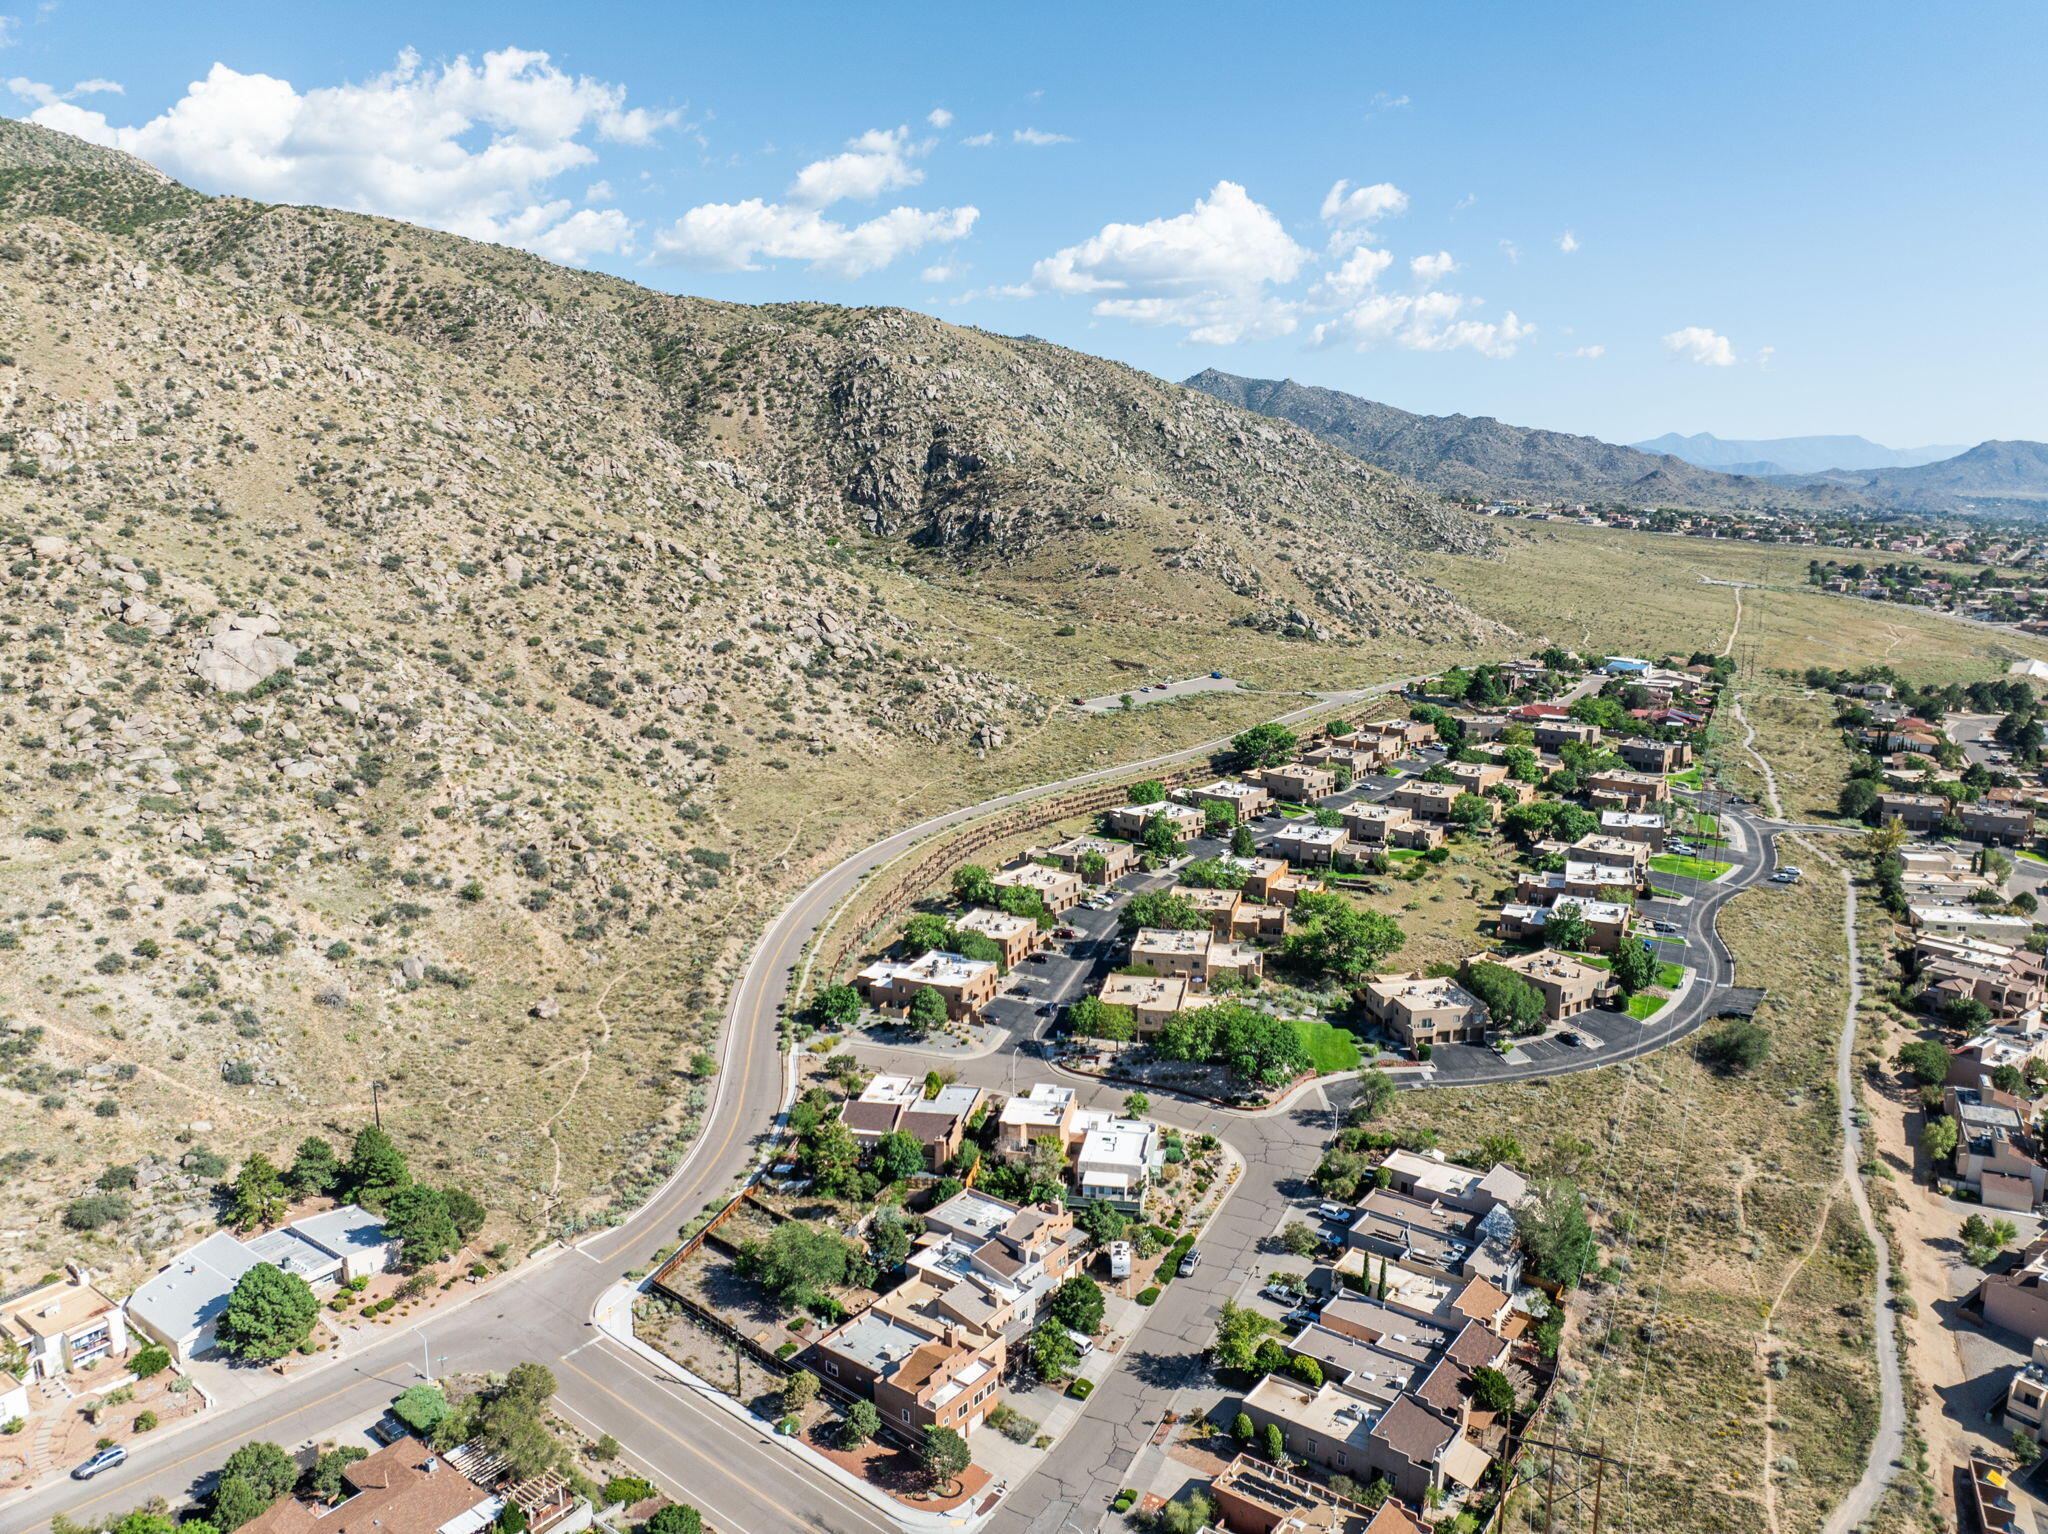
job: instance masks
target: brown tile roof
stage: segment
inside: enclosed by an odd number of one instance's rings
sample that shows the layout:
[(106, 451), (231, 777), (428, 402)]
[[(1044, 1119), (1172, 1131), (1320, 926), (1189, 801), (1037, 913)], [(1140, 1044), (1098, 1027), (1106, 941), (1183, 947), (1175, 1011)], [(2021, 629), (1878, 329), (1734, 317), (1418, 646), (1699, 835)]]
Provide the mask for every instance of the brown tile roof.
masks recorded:
[(1475, 1320), (1489, 1320), (1497, 1316), (1508, 1303), (1509, 1296), (1483, 1278), (1473, 1278), (1452, 1302), (1454, 1309)]
[(1396, 1399), (1373, 1427), (1371, 1437), (1386, 1444), (1394, 1453), (1415, 1464), (1430, 1464), (1456, 1434), (1456, 1429), (1446, 1420), (1421, 1404), (1412, 1396), (1404, 1395)]
[(288, 1497), (242, 1527), (252, 1534), (433, 1534), (445, 1523), (483, 1502), (491, 1494), (415, 1439), (404, 1438), (348, 1468), (344, 1478), (355, 1494), (337, 1507), (320, 1515), (312, 1505)]
[(1427, 1534), (1427, 1527), (1397, 1501), (1389, 1500), (1381, 1505), (1366, 1528), (1363, 1534)]
[(1466, 1399), (1464, 1389), (1465, 1371), (1447, 1358), (1440, 1361), (1414, 1389), (1412, 1393), (1428, 1405), (1452, 1420), (1457, 1420), (1464, 1407)]
[(842, 1121), (851, 1132), (863, 1132), (875, 1134), (885, 1134), (895, 1131), (902, 1109), (900, 1104), (857, 1101), (846, 1105), (841, 1114)]
[(1502, 1348), (1502, 1339), (1477, 1321), (1466, 1324), (1446, 1348), (1445, 1357), (1466, 1370), (1491, 1364)]
[(935, 1374), (940, 1371), (957, 1350), (949, 1343), (934, 1341), (922, 1345), (911, 1352), (889, 1380), (895, 1386), (914, 1394)]

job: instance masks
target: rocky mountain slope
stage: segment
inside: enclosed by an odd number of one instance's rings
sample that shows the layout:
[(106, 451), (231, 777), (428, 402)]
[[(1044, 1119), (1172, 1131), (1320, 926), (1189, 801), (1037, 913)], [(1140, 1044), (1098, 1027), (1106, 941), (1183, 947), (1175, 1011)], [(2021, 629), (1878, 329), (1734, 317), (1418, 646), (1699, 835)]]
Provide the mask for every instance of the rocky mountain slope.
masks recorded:
[(1786, 487), (1764, 480), (1709, 471), (1671, 455), (1653, 455), (1589, 437), (1509, 425), (1487, 417), (1420, 415), (1339, 391), (1282, 380), (1249, 379), (1209, 369), (1186, 380), (1188, 386), (1260, 414), (1292, 421), (1359, 458), (1449, 494), (1472, 496), (1502, 495), (1595, 502), (1730, 509), (1851, 504), (1853, 497), (1829, 488)]
[[(985, 758), (1030, 748), (1049, 764), (1126, 747), (1150, 726), (1057, 717), (1058, 694), (1106, 687), (1118, 652), (1299, 671), (1298, 655), (1462, 645), (1501, 633), (1405, 569), (1420, 550), (1483, 550), (1484, 525), (1311, 436), (1109, 362), (893, 310), (737, 306), (660, 294), (509, 251), (359, 215), (200, 197), (126, 158), (12, 122), (0, 130), (0, 783), (13, 811), (0, 835), (0, 1220), (0, 1289), (70, 1253), (132, 1266), (210, 1217), (206, 1154), (285, 1153), (307, 1132), (352, 1133), (376, 1083), (422, 1174), (467, 1181), (518, 1235), (610, 1217), (674, 1163), (702, 1107), (725, 983), (776, 893), (903, 817), (897, 803), (978, 798)], [(89, 1235), (59, 1231), (58, 1215), (106, 1172), (126, 1208)]]

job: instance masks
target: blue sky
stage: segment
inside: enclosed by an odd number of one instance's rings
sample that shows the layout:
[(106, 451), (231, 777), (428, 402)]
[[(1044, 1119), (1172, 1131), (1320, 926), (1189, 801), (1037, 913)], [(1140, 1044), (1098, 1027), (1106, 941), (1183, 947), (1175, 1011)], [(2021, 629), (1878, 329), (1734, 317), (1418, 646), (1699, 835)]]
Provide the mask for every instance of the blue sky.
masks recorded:
[(2027, 4), (1513, 4), (1450, 0), (1324, 5), (930, 5), (144, 4), (63, 0), (21, 11), (3, 30), (13, 112), (134, 149), (203, 190), (351, 206), (516, 243), (667, 289), (730, 299), (900, 304), (999, 331), (1036, 334), (1177, 378), (1206, 366), (1330, 385), (1420, 411), (1471, 413), (1630, 441), (1673, 429), (1742, 437), (1856, 431), (1896, 446), (2048, 435), (2044, 398), (2043, 10)]

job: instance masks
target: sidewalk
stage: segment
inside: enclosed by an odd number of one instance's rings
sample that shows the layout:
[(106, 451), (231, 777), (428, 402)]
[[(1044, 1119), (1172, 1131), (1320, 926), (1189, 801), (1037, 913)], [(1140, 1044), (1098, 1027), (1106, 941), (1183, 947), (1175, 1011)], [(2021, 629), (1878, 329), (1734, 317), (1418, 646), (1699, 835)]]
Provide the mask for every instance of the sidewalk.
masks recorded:
[(960, 1512), (938, 1513), (920, 1511), (875, 1488), (800, 1441), (781, 1434), (775, 1421), (762, 1417), (666, 1355), (640, 1340), (633, 1331), (633, 1305), (646, 1288), (646, 1281), (616, 1283), (601, 1296), (592, 1311), (592, 1321), (601, 1334), (669, 1377), (689, 1387), (700, 1399), (766, 1435), (777, 1447), (827, 1476), (902, 1527), (913, 1531), (974, 1530), (984, 1521), (981, 1515)]

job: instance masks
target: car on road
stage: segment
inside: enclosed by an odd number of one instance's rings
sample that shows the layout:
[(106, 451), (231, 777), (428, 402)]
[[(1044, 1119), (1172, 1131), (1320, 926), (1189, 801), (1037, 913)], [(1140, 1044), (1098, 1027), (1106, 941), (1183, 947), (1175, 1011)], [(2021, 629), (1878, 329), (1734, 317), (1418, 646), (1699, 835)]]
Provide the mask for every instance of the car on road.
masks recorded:
[(1782, 870), (1770, 875), (1770, 882), (1785, 884), (1794, 884), (1800, 882), (1801, 874), (1796, 871)]
[(1061, 926), (1053, 929), (1053, 936), (1058, 939), (1070, 940), (1080, 936), (1078, 930), (1070, 926)]
[(368, 1429), (369, 1436), (381, 1445), (388, 1446), (407, 1436), (410, 1430), (391, 1410), (386, 1410)]
[(1658, 920), (1651, 923), (1653, 931), (1661, 933), (1677, 933), (1682, 930), (1680, 924), (1666, 920)]
[(1177, 1276), (1184, 1278), (1193, 1274), (1201, 1260), (1201, 1253), (1199, 1248), (1190, 1248), (1181, 1259), (1176, 1270)]
[(1209, 675), (1211, 679), (1223, 679), (1224, 675), (1220, 670), (1212, 670)]
[(129, 1452), (117, 1444), (99, 1450), (73, 1470), (72, 1478), (78, 1480), (89, 1480), (106, 1471), (125, 1463)]
[(1306, 1325), (1317, 1320), (1320, 1312), (1310, 1305), (1302, 1305), (1289, 1313), (1284, 1319), (1287, 1325), (1299, 1327)]
[(1059, 1009), (1056, 1003), (1048, 1003), (1036, 1008), (1036, 1015), (1043, 1017), (1055, 1016)]
[(1036, 952), (1028, 955), (1025, 962), (1037, 964), (1042, 964), (1048, 962), (1050, 956), (1043, 952)]

